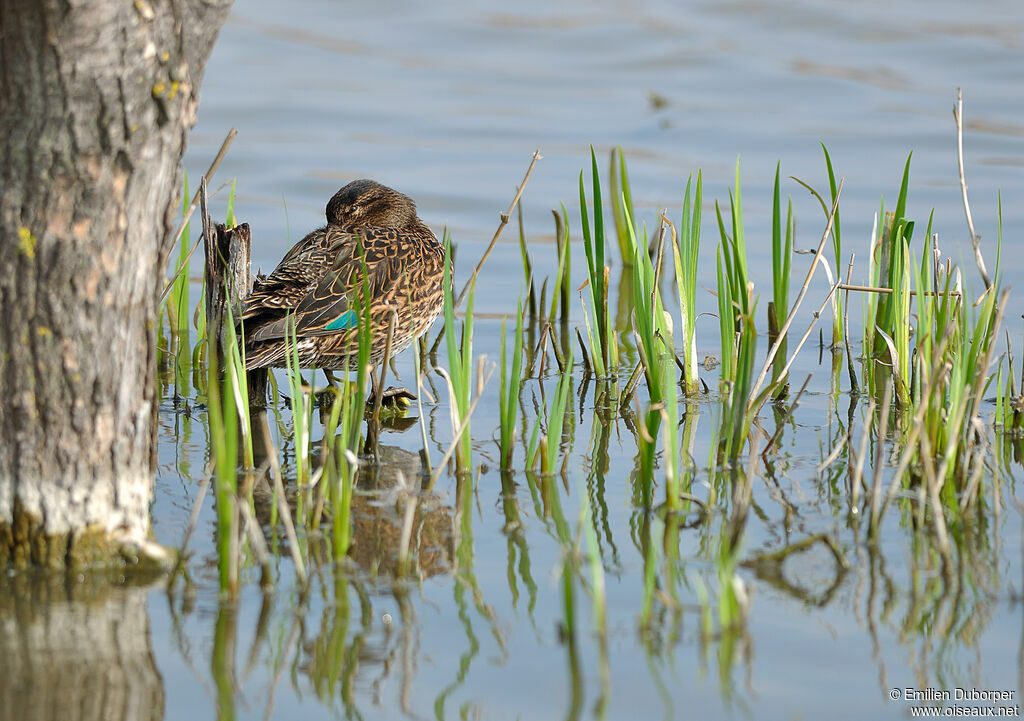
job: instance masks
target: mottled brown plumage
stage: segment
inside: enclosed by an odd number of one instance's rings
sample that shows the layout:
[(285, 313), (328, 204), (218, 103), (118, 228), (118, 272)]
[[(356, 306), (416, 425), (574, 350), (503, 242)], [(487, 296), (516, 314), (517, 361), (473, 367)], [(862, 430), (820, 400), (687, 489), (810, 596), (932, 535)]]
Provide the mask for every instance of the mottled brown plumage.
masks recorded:
[(340, 189), (326, 206), (328, 225), (312, 232), (292, 247), (269, 276), (259, 280), (242, 307), (247, 369), (286, 366), (286, 340), (294, 321), (301, 366), (335, 370), (355, 367), (363, 278), (364, 261), (372, 332), (371, 364), (382, 361), (392, 309), (398, 315), (391, 354), (399, 352), (426, 330), (441, 311), (443, 298), (443, 247), (417, 216), (414, 201), (399, 192), (370, 180), (357, 180)]

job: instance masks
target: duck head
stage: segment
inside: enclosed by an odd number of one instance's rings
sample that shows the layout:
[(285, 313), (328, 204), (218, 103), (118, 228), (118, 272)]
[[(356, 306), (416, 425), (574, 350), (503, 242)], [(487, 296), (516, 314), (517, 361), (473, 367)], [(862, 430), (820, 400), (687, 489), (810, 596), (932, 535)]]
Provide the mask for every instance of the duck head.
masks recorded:
[(360, 179), (352, 182), (343, 187), (331, 198), (326, 207), (326, 218), (329, 224), (347, 228), (369, 225), (385, 228), (408, 228), (419, 224), (414, 201), (407, 196), (389, 187), (368, 179)]

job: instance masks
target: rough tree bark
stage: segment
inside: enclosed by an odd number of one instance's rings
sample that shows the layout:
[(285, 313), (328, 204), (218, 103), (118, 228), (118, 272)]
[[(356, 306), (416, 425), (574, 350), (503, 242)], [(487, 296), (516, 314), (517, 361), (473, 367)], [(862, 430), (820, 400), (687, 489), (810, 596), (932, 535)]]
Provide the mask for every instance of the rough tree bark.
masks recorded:
[(148, 540), (155, 465), (155, 349), (159, 279), (176, 219), (178, 171), (188, 131), (195, 119), (201, 73), (230, 6), (230, 0), (135, 0), (131, 2), (81, 2), (74, 0), (0, 0), (0, 365), (0, 569), (8, 564), (76, 565), (129, 557)]

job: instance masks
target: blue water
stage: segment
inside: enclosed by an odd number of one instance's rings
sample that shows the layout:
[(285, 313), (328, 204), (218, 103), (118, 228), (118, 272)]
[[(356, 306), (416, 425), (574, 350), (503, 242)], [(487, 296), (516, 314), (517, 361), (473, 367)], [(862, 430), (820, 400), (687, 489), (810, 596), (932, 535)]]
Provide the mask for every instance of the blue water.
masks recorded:
[[(434, 230), (449, 229), (458, 247), (456, 277), (466, 279), (494, 231), (537, 147), (542, 153), (522, 199), (524, 227), (540, 277), (555, 271), (551, 209), (565, 202), (578, 240), (578, 175), (594, 146), (603, 169), (612, 146), (625, 148), (639, 217), (652, 227), (662, 207), (677, 221), (687, 176), (702, 168), (706, 202), (700, 286), (714, 288), (714, 199), (727, 204), (739, 155), (752, 277), (764, 304), (771, 293), (767, 239), (772, 177), (778, 160), (797, 215), (797, 248), (817, 246), (825, 218), (818, 204), (790, 175), (825, 191), (824, 143), (841, 178), (844, 254), (857, 253), (854, 281), (864, 281), (871, 226), (882, 196), (892, 207), (907, 154), (913, 151), (909, 213), (923, 225), (932, 209), (943, 252), (960, 263), (969, 290), (981, 286), (969, 249), (957, 171), (953, 103), (963, 87), (967, 173), (973, 215), (991, 271), (996, 263), (998, 192), (1002, 192), (1003, 272), (1010, 287), (1024, 274), (1018, 245), (1024, 224), (1024, 8), (1019, 2), (873, 2), (539, 3), (257, 2), (237, 3), (212, 54), (184, 166), (197, 179), (231, 126), (240, 131), (212, 186), (237, 178), (236, 214), (254, 227), (254, 263), (269, 271), (289, 244), (323, 221), (323, 206), (339, 186), (369, 176), (409, 194)], [(621, 420), (612, 424), (604, 486), (596, 490), (592, 388), (577, 417), (560, 506), (574, 534), (583, 504), (605, 517), (600, 538), (607, 585), (609, 686), (603, 686), (585, 562), (574, 583), (581, 685), (573, 687), (569, 647), (560, 640), (564, 551), (522, 473), (515, 475), (523, 535), (506, 533), (497, 460), (497, 381), (494, 377), (472, 421), (476, 462), (483, 462), (465, 525), (452, 478), (444, 476), (429, 498), (453, 545), (421, 582), (400, 582), (364, 566), (341, 588), (330, 565), (319, 568), (308, 600), (297, 599), (291, 562), (284, 553), (264, 635), (256, 632), (262, 599), (253, 571), (236, 610), (234, 690), (219, 705), (210, 670), (220, 606), (213, 565), (214, 514), (208, 498), (193, 541), (194, 607), (155, 589), (148, 594), (152, 650), (165, 692), (165, 717), (314, 718), (906, 718), (911, 702), (889, 699), (890, 689), (989, 688), (1022, 692), (1021, 525), (1011, 470), (986, 477), (985, 521), (964, 531), (956, 582), (944, 583), (933, 551), (920, 547), (907, 506), (890, 508), (877, 546), (866, 542), (866, 526), (850, 516), (845, 473), (816, 470), (842, 433), (849, 401), (844, 371), (837, 408), (828, 394), (829, 357), (819, 366), (816, 332), (792, 374), (796, 382), (812, 371), (816, 378), (782, 439), (773, 474), (760, 471), (740, 559), (749, 560), (822, 532), (833, 537), (850, 568), (842, 573), (823, 544), (790, 558), (771, 579), (751, 565), (737, 569), (752, 602), (741, 633), (704, 635), (702, 615), (720, 596), (713, 555), (696, 529), (681, 532), (679, 616), (662, 608), (653, 633), (640, 632), (644, 562), (630, 531), (638, 516), (631, 484), (637, 443)], [(201, 417), (184, 433), (182, 416), (164, 405), (154, 526), (161, 543), (179, 544), (206, 457)], [(501, 315), (511, 314), (522, 287), (516, 222), (512, 222), (478, 280), (475, 352), (500, 357)], [(435, 463), (451, 436), (447, 399), (425, 408)], [(705, 466), (716, 407), (702, 402), (694, 457)], [(698, 327), (699, 355), (717, 355), (717, 322), (705, 316)], [(417, 430), (385, 436), (384, 443), (416, 452), (421, 445)], [(321, 647), (349, 649), (326, 683)], [(540, 404), (538, 380), (524, 386), (524, 407)], [(452, 552), (471, 526), (471, 559)], [(816, 307), (827, 284), (819, 274), (807, 303)], [(715, 298), (699, 289), (699, 310), (714, 313)], [(856, 409), (852, 444), (859, 444), (865, 410)], [(576, 246), (574, 285), (583, 281), (583, 252)], [(794, 287), (803, 279), (808, 256), (796, 256)], [(1006, 322), (1017, 333), (1020, 304), (1013, 300)], [(525, 572), (513, 538), (523, 538), (530, 565)], [(370, 499), (386, 513), (397, 501), (388, 495)], [(698, 475), (693, 494), (706, 498), (706, 477)], [(766, 411), (759, 422), (772, 434), (777, 421)], [(557, 378), (548, 373), (543, 389), (549, 398)], [(213, 205), (222, 215), (225, 190)], [(583, 320), (574, 298), (574, 325)]]

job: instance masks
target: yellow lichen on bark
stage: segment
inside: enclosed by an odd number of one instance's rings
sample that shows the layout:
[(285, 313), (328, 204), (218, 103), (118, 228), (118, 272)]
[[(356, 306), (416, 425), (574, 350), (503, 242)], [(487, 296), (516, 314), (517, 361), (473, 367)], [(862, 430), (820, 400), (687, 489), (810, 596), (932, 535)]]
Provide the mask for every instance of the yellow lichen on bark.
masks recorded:
[(28, 227), (21, 226), (18, 231), (19, 242), (18, 247), (19, 252), (24, 255), (30, 260), (34, 260), (35, 256), (36, 239)]

